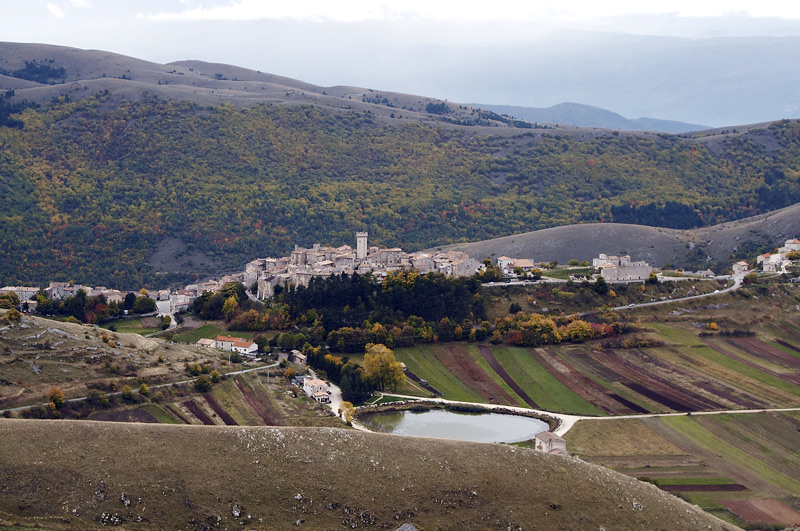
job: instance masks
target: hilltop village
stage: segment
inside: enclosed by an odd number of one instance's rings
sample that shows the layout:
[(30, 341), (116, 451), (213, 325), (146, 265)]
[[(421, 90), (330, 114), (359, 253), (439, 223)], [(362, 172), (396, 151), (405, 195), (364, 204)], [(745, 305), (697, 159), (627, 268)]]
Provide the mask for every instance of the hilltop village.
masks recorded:
[(355, 252), (348, 244), (336, 248), (315, 244), (311, 249), (296, 247), (290, 256), (277, 259), (271, 258), (256, 259), (247, 264), (244, 274), (233, 275), (247, 287), (257, 284), (257, 298), (262, 299), (270, 298), (274, 293), (276, 286), (308, 286), (312, 277), (327, 277), (340, 274), (360, 274), (371, 273), (384, 278), (388, 272), (413, 269), (423, 274), (431, 272), (438, 273), (453, 277), (466, 277), (474, 275), (481, 265), (477, 260), (471, 258), (465, 253), (456, 251), (431, 253), (425, 252), (406, 253), (400, 248), (384, 248), (368, 246), (368, 232), (357, 232)]
[[(273, 297), (276, 291), (291, 286), (308, 286), (312, 278), (321, 278), (342, 274), (372, 274), (380, 280), (391, 272), (413, 269), (422, 274), (439, 273), (449, 277), (469, 277), (482, 270), (485, 264), (459, 251), (435, 252), (406, 252), (399, 248), (387, 248), (368, 245), (368, 232), (357, 232), (355, 249), (348, 245), (333, 247), (315, 244), (310, 248), (295, 247), (289, 256), (277, 258), (258, 258), (247, 263), (243, 271), (224, 276), (217, 280), (212, 279), (187, 285), (180, 289), (151, 291), (144, 289), (137, 292), (123, 291), (102, 286), (92, 287), (70, 282), (50, 282), (46, 288), (31, 286), (7, 286), (0, 288), (0, 295), (15, 294), (19, 301), (19, 310), (32, 313), (37, 311), (37, 297), (41, 292), (48, 300), (63, 301), (82, 292), (88, 297), (103, 297), (106, 304), (129, 308), (135, 313), (149, 313), (161, 316), (172, 315), (187, 311), (195, 299), (207, 292), (219, 292), (227, 283), (240, 282), (248, 289), (248, 297), (263, 300)], [(633, 282), (647, 280), (654, 272), (651, 265), (643, 261), (632, 261), (630, 255), (618, 256), (601, 254), (591, 264), (596, 276), (611, 282)], [(800, 240), (794, 238), (785, 241), (775, 252), (758, 255), (751, 263), (740, 261), (732, 264), (733, 274), (746, 274), (755, 266), (758, 271), (785, 273), (787, 265), (800, 256)], [(518, 280), (549, 265), (535, 262), (532, 258), (513, 258), (501, 256), (495, 260), (498, 268), (506, 280)], [(690, 277), (715, 278), (714, 272), (707, 270), (689, 273)]]

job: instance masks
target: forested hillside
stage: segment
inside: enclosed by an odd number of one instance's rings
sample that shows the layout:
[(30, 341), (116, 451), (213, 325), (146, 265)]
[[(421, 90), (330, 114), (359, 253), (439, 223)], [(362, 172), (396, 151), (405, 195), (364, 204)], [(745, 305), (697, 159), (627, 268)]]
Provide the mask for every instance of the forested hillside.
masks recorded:
[(620, 221), (685, 228), (745, 217), (800, 201), (798, 122), (783, 121), (743, 133), (713, 134), (695, 138), (641, 134), (560, 135), (543, 129), (493, 136), (465, 127), (399, 122), (393, 126), (367, 112), (330, 111), (309, 105), (258, 105), (243, 109), (227, 105), (213, 107), (164, 100), (152, 95), (128, 102), (104, 93), (73, 102), (66, 98), (12, 115), (23, 127), (0, 127), (0, 194), (4, 207), (0, 213), (0, 283), (9, 284), (67, 280), (120, 287), (155, 286), (187, 278), (193, 271), (158, 275), (148, 260), (159, 243), (169, 236), (185, 241), (188, 252), (203, 251), (224, 267), (238, 267), (254, 257), (284, 254), (296, 245), (353, 243), (353, 232), (368, 229), (372, 243), (415, 249), (468, 240), (477, 240), (577, 222)]

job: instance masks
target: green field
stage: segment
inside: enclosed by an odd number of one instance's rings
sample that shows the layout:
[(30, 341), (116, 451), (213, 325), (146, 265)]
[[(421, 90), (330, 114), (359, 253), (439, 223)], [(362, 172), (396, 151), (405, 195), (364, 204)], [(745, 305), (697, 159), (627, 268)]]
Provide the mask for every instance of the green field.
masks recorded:
[(529, 407), (522, 398), (519, 397), (511, 388), (490, 366), (479, 351), (477, 347), (473, 345), (469, 345), (467, 349), (470, 355), (484, 372), (488, 375), (504, 390), (517, 401), (518, 405), (522, 407)]
[(160, 327), (153, 328), (149, 327), (144, 327), (141, 322), (141, 319), (137, 318), (135, 319), (122, 319), (105, 323), (100, 327), (107, 329), (112, 325), (116, 327), (116, 331), (120, 333), (133, 333), (145, 336), (146, 335), (161, 331)]
[[(500, 346), (491, 346), (492, 350), (500, 363), (519, 386), (541, 407), (550, 411), (588, 415), (604, 415), (602, 411), (570, 390), (536, 362), (524, 348)], [(458, 378), (436, 358), (435, 350), (442, 347), (421, 345), (411, 348), (395, 350), (395, 354), (398, 360), (402, 361), (419, 377), (426, 380), (448, 399), (473, 402), (485, 402), (481, 395)], [(483, 377), (494, 382), (507, 392), (519, 406), (526, 407), (525, 403), (489, 365), (480, 353), (476, 345), (467, 345), (464, 354), (470, 356), (483, 371)]]
[(395, 350), (396, 360), (403, 362), (419, 377), (428, 381), (430, 385), (442, 393), (444, 398), (461, 401), (474, 402), (484, 402), (479, 394), (467, 386), (457, 378), (443, 365), (438, 361), (429, 346), (422, 345), (409, 348)]
[(532, 357), (526, 349), (514, 347), (496, 346), (492, 350), (496, 358), (511, 376), (532, 399), (544, 409), (556, 412), (598, 416), (605, 415), (602, 411), (576, 394), (556, 379)]
[(695, 478), (689, 477), (683, 478), (661, 478), (657, 480), (658, 485), (663, 485), (667, 486), (672, 485), (723, 485), (734, 484), (734, 482), (728, 478), (720, 477), (699, 477)]
[[(787, 471), (784, 460), (774, 460), (769, 457), (776, 452), (777, 448), (771, 448), (774, 442), (766, 437), (766, 433), (756, 433), (743, 429), (742, 424), (758, 413), (752, 415), (720, 415), (713, 419), (701, 419), (687, 416), (673, 417), (666, 417), (659, 419), (667, 426), (724, 459), (738, 468), (785, 491), (789, 495), (800, 496), (800, 480), (787, 474), (791, 469), (797, 469), (797, 459)], [(714, 429), (720, 422), (731, 423), (734, 428), (725, 435)]]
[(213, 339), (220, 335), (228, 335), (225, 329), (217, 324), (207, 323), (198, 328), (175, 335), (172, 339), (176, 342), (190, 344), (195, 344), (201, 338)]
[(151, 403), (149, 404), (145, 404), (139, 407), (144, 410), (151, 414), (158, 422), (166, 424), (182, 424), (182, 422), (171, 415), (166, 411), (156, 404)]

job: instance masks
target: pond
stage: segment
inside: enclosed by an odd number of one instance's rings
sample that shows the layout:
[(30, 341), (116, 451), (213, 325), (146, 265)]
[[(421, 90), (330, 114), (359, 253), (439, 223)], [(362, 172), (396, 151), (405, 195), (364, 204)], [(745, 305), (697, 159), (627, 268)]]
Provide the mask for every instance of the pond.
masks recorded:
[(425, 412), (403, 411), (389, 411), (365, 414), (359, 417), (359, 421), (366, 427), (373, 431), (413, 436), (422, 436), (479, 442), (504, 443), (518, 442), (533, 439), (535, 435), (549, 429), (548, 423), (537, 419), (514, 415), (495, 413), (465, 413), (449, 411), (442, 409), (433, 409)]

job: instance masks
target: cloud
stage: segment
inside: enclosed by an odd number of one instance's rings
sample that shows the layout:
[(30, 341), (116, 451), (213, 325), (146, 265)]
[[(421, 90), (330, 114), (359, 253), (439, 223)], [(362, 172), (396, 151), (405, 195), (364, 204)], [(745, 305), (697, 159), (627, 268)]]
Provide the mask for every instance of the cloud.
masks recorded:
[(282, 1), (242, 0), (195, 2), (188, 0), (179, 0), (185, 8), (175, 12), (162, 12), (149, 15), (148, 19), (161, 21), (178, 20), (210, 21), (215, 20), (237, 21), (274, 19), (329, 20), (343, 22), (354, 22), (374, 20), (424, 20), (499, 21), (548, 20), (575, 21), (634, 14), (645, 15), (674, 15), (682, 17), (710, 17), (732, 15), (758, 17), (800, 18), (800, 3), (789, 5), (781, 1), (765, 0), (755, 3), (750, 0), (712, 0), (700, 2), (693, 0), (678, 0), (646, 2), (639, 0), (611, 0), (604, 2), (593, 0), (541, 0), (523, 3), (513, 0), (495, 0), (491, 2), (468, 0), (406, 0), (402, 3), (385, 0), (349, 0), (345, 1), (309, 0)]
[(72, 7), (79, 8), (85, 8), (90, 7), (90, 4), (88, 0), (70, 0), (70, 3)]
[(58, 18), (62, 18), (66, 17), (64, 12), (58, 5), (50, 3), (47, 3), (47, 8), (51, 15), (52, 15)]

